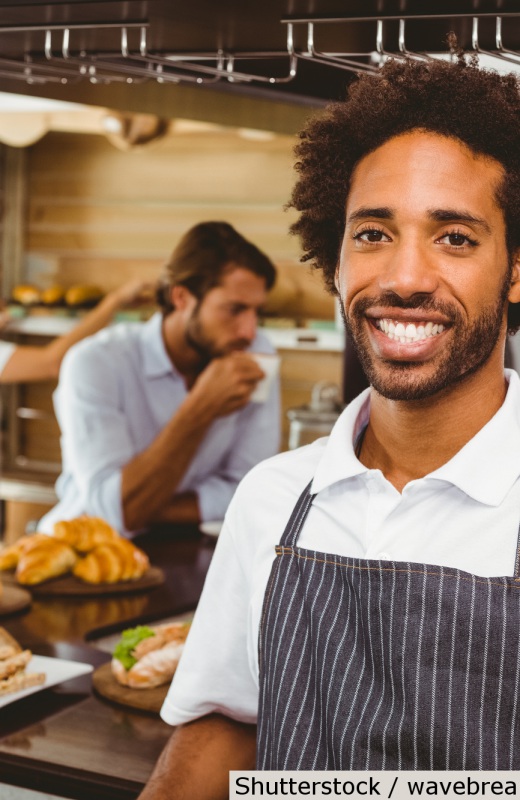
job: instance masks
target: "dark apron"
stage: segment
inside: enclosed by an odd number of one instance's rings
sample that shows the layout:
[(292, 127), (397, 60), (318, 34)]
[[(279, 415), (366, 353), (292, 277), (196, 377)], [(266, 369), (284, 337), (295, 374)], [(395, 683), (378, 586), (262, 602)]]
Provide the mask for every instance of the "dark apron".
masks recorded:
[(514, 577), (483, 578), (456, 569), (423, 564), (359, 559), (300, 549), (296, 543), (314, 498), (308, 486), (300, 498), (278, 546), (265, 597), (259, 637), (260, 688), (257, 763), (260, 770), (520, 770), (520, 585), (518, 552)]

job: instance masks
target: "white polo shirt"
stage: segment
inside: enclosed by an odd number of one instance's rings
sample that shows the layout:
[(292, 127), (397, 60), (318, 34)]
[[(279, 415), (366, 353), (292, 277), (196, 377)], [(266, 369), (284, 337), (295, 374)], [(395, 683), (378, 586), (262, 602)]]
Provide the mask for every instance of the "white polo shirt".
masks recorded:
[(312, 492), (317, 494), (297, 544), (303, 548), (358, 558), (425, 563), (448, 566), (483, 576), (513, 575), (520, 525), (520, 381), (516, 372), (506, 371), (509, 384), (506, 400), (497, 413), (450, 461), (424, 478), (407, 483), (401, 495), (378, 470), (369, 470), (356, 459), (353, 446), (357, 433), (368, 418), (370, 389), (365, 391), (348, 406), (338, 420), (330, 436), (301, 449), (280, 454), (258, 465), (242, 480), (228, 511), (183, 657), (162, 710), (162, 719), (171, 724), (180, 724), (214, 711), (245, 722), (256, 721), (258, 698), (258, 633), (264, 595), (277, 545), (294, 506), (305, 486), (313, 479)]

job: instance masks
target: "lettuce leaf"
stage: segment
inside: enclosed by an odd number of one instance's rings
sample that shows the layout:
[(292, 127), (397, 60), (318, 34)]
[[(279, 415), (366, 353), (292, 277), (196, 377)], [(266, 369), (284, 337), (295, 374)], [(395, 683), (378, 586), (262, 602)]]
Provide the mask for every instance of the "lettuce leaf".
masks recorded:
[(154, 631), (147, 626), (137, 626), (137, 627), (123, 631), (120, 642), (116, 646), (113, 652), (113, 657), (120, 661), (127, 671), (137, 662), (137, 660), (132, 654), (133, 649), (143, 640), (152, 636), (156, 635)]

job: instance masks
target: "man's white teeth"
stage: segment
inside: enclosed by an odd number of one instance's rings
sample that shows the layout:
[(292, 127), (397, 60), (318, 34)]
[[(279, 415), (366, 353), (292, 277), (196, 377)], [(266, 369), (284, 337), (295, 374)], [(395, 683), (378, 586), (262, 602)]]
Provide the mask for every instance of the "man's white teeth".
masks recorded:
[(377, 323), (379, 329), (385, 333), (390, 339), (399, 341), (402, 343), (410, 343), (420, 341), (424, 339), (430, 338), (443, 332), (444, 328), (444, 324), (435, 324), (431, 322), (415, 324), (410, 322), (406, 326), (402, 323), (393, 321), (388, 319), (380, 319)]

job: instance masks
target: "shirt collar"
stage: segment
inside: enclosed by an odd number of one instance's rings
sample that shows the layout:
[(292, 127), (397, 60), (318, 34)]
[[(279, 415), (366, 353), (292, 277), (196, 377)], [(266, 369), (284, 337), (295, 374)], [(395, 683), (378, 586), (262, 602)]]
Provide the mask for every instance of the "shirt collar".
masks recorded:
[(456, 486), (469, 496), (485, 505), (498, 506), (503, 501), (506, 495), (520, 475), (520, 379), (514, 370), (505, 370), (505, 376), (509, 385), (504, 403), (484, 427), (448, 462), (430, 474), (428, 478), (436, 480), (446, 481)]
[[(486, 505), (498, 506), (520, 475), (520, 380), (516, 372), (505, 369), (505, 375), (509, 385), (504, 403), (488, 423), (448, 462), (421, 480), (445, 481), (457, 487), (467, 495)], [(368, 469), (360, 463), (354, 452), (354, 443), (363, 427), (368, 422), (370, 407), (370, 389), (367, 389), (350, 403), (337, 420), (324, 449), (316, 470), (312, 485), (312, 492), (316, 493), (339, 481), (367, 473)]]
[(367, 472), (367, 468), (357, 459), (354, 449), (354, 444), (363, 428), (368, 423), (370, 404), (370, 389), (366, 389), (347, 406), (337, 420), (327, 441), (315, 473), (312, 485), (312, 493), (316, 493), (329, 486), (341, 480), (348, 479)]
[(167, 352), (162, 333), (162, 323), (163, 319), (162, 314), (158, 312), (151, 317), (142, 327), (141, 336), (141, 353), (145, 376), (149, 378), (155, 378), (170, 374), (178, 376), (178, 372), (172, 362)]

